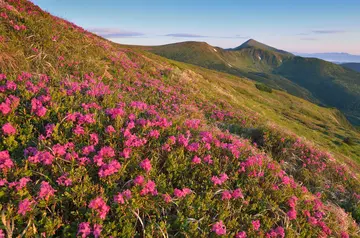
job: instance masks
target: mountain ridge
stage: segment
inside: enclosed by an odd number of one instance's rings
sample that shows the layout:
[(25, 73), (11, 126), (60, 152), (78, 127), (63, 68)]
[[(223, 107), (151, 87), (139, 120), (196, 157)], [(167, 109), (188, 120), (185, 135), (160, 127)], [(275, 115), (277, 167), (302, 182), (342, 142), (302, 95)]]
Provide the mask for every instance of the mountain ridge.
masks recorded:
[[(181, 43), (175, 43), (170, 45), (147, 48), (147, 50), (167, 58), (189, 63), (215, 70), (249, 78), (259, 82), (267, 84), (276, 89), (282, 89), (292, 94), (323, 105), (338, 107), (347, 117), (353, 124), (360, 125), (360, 74), (351, 70), (342, 67), (319, 59), (303, 58), (250, 39), (238, 47), (231, 49), (223, 49), (219, 47), (214, 47), (207, 44), (205, 50), (198, 48), (191, 41), (185, 45)], [(332, 92), (326, 94), (322, 93), (321, 87), (327, 88)], [(329, 95), (338, 93), (340, 100), (335, 100)], [(318, 68), (313, 67), (314, 64), (318, 65)], [(318, 88), (318, 84), (324, 85)], [(340, 101), (342, 97), (345, 101)]]

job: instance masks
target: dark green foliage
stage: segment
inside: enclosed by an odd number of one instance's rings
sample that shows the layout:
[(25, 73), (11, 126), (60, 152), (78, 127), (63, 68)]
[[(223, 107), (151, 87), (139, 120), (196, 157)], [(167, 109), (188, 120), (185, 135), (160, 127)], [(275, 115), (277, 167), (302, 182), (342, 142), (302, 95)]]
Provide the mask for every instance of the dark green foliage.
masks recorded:
[(255, 85), (258, 90), (270, 93), (272, 93), (272, 89), (268, 86), (264, 84), (256, 83)]

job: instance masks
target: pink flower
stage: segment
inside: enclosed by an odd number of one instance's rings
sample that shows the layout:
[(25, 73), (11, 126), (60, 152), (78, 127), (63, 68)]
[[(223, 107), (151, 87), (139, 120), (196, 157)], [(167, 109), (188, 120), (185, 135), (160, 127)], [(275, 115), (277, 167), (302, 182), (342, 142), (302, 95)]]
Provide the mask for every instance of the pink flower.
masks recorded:
[(172, 199), (170, 195), (168, 194), (163, 194), (162, 196), (164, 200), (166, 203), (170, 203)]
[(95, 238), (101, 237), (100, 236), (102, 229), (102, 225), (98, 224), (95, 224), (93, 227), (93, 234)]
[(109, 125), (110, 126), (107, 126), (105, 130), (107, 132), (105, 133), (111, 134), (116, 132), (116, 131), (113, 126)]
[(254, 230), (257, 231), (259, 230), (260, 226), (260, 220), (254, 220), (253, 222), (252, 220), (252, 225)]
[(203, 158), (203, 159), (205, 163), (209, 164), (213, 164), (213, 160), (211, 159), (211, 155), (208, 155)]
[(149, 172), (150, 171), (152, 167), (149, 159), (147, 158), (140, 163), (140, 167), (146, 171), (147, 172)]
[(125, 200), (122, 194), (123, 193), (118, 193), (118, 194), (114, 196), (114, 202), (115, 202), (119, 204), (125, 204)]
[(180, 189), (175, 188), (174, 191), (174, 196), (178, 198), (181, 198), (186, 196), (187, 195), (192, 193), (191, 189), (187, 188), (183, 188), (182, 190)]
[(212, 177), (211, 180), (214, 184), (215, 185), (220, 185), (224, 183), (228, 178), (228, 177), (224, 172), (222, 175), (221, 173), (219, 177), (215, 176)]
[(247, 235), (245, 231), (240, 231), (242, 232), (238, 232), (235, 237), (236, 238), (247, 238)]
[(142, 187), (144, 188), (140, 191), (140, 195), (143, 196), (148, 194), (157, 195), (156, 184), (151, 180), (150, 180)]
[(2, 229), (0, 229), (0, 238), (5, 238), (5, 235)]
[(62, 186), (71, 186), (72, 184), (72, 180), (68, 178), (68, 173), (66, 173), (64, 174), (57, 179), (57, 183)]
[(6, 87), (8, 90), (12, 90), (12, 91), (16, 90), (17, 86), (15, 82), (11, 81), (7, 81), (6, 83)]
[(45, 200), (47, 200), (51, 197), (55, 195), (53, 194), (57, 191), (55, 190), (54, 190), (48, 182), (44, 181), (42, 181), (40, 188), (40, 190), (38, 194), (38, 196), (40, 199), (45, 198)]
[(103, 164), (100, 169), (98, 173), (100, 178), (105, 177), (106, 177), (116, 173), (120, 170), (121, 166), (121, 165), (117, 160), (113, 160), (108, 164)]
[(31, 179), (27, 177), (22, 177), (24, 178), (21, 178), (17, 184), (16, 188), (18, 191), (25, 187), (26, 187), (27, 183), (31, 181)]
[(198, 129), (199, 126), (201, 122), (199, 119), (194, 119), (192, 120), (186, 120), (185, 122), (185, 126), (189, 128), (196, 129), (194, 130)]
[(220, 235), (225, 235), (226, 233), (226, 227), (223, 222), (224, 221), (219, 220), (221, 221), (215, 223), (214, 225), (213, 223), (212, 230), (212, 231), (216, 233), (217, 235), (222, 236)]
[(82, 148), (82, 154), (84, 154), (86, 156), (93, 152), (95, 152), (95, 149), (93, 145), (89, 145), (91, 146), (86, 146)]
[(14, 164), (13, 162), (10, 158), (9, 152), (7, 151), (0, 151), (0, 170), (4, 171), (11, 168), (11, 166), (12, 168)]
[(122, 153), (122, 156), (126, 159), (130, 158), (131, 150), (132, 152), (131, 148), (125, 148)]
[(298, 198), (296, 196), (292, 196), (288, 201), (288, 203), (291, 208), (295, 208)]
[(287, 213), (287, 214), (289, 218), (289, 220), (295, 220), (297, 216), (297, 211), (293, 208), (291, 208)]
[(128, 189), (122, 192), (123, 196), (127, 199), (131, 199), (132, 195), (132, 192)]
[(192, 158), (192, 163), (195, 164), (200, 164), (201, 162), (201, 158), (197, 157), (199, 156), (194, 156), (193, 160)]
[(343, 232), (341, 232), (340, 236), (341, 234), (341, 238), (349, 238), (348, 232), (347, 234), (344, 230)]
[(280, 227), (275, 228), (275, 230), (274, 230), (276, 234), (282, 238), (286, 237), (285, 236), (285, 232), (283, 227), (279, 226)]
[(105, 219), (106, 216), (110, 209), (109, 205), (108, 207), (107, 205), (101, 197), (98, 197), (89, 202), (89, 208), (90, 208), (97, 211), (98, 214), (101, 219)]
[(58, 156), (62, 156), (66, 154), (66, 146), (60, 145), (61, 144), (57, 144), (53, 146), (52, 149), (54, 155)]
[(90, 133), (90, 143), (95, 146), (96, 145), (98, 144), (99, 138), (98, 140), (98, 135), (96, 133), (92, 133), (91, 135)]
[(234, 199), (240, 198), (244, 198), (243, 193), (242, 195), (242, 190), (239, 188), (237, 188), (237, 189), (233, 191), (232, 196)]
[(32, 109), (31, 107), (31, 112), (36, 114), (37, 116), (41, 117), (45, 116), (45, 115), (47, 111), (47, 110), (43, 105), (41, 101), (35, 98), (34, 97), (31, 101)]
[(153, 130), (149, 132), (149, 136), (153, 138), (157, 138), (155, 139), (159, 138), (160, 134), (158, 130)]
[(79, 125), (76, 125), (75, 129), (73, 130), (75, 135), (79, 135), (77, 136), (81, 135), (84, 135), (85, 133), (85, 131), (83, 127)]
[(140, 185), (144, 183), (144, 177), (140, 175), (138, 176), (134, 179), (134, 182), (136, 185)]
[(222, 200), (230, 200), (232, 197), (231, 192), (228, 190), (224, 190), (222, 194)]
[(77, 235), (81, 235), (82, 238), (86, 238), (87, 237), (91, 234), (91, 230), (89, 222), (83, 222), (79, 224)]
[(9, 123), (7, 123), (2, 126), (2, 130), (5, 135), (12, 135), (16, 134), (16, 128), (15, 128)]
[(26, 215), (26, 213), (31, 211), (32, 210), (32, 206), (34, 203), (34, 201), (31, 201), (27, 198), (23, 200), (19, 203), (18, 210), (18, 214), (20, 214), (24, 216)]

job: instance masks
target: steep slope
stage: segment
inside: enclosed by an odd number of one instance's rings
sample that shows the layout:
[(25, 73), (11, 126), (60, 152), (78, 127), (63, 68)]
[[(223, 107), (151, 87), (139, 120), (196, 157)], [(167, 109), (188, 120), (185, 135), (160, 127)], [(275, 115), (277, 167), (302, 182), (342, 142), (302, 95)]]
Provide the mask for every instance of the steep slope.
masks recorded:
[[(358, 134), (336, 110), (321, 108), (282, 92), (275, 91), (270, 95), (256, 89), (250, 81), (167, 60), (147, 52), (125, 48), (96, 36), (68, 22), (50, 15), (26, 0), (0, 0), (0, 21), (0, 122), (2, 139), (0, 143), (0, 208), (1, 212), (0, 235), (10, 237), (111, 237), (209, 237), (219, 235), (243, 237), (315, 237), (319, 236), (352, 237), (359, 236), (359, 200), (360, 188), (358, 178)], [(321, 138), (313, 145), (292, 132)], [(341, 142), (344, 135), (354, 138), (351, 145)], [(339, 138), (326, 137), (326, 133), (338, 133)], [(334, 152), (333, 156), (322, 149)]]
[(355, 71), (360, 72), (360, 63), (344, 63), (342, 64), (341, 65), (341, 66), (351, 69)]
[[(195, 42), (181, 43), (148, 48), (152, 52), (171, 59), (193, 64), (212, 69), (248, 78), (268, 85), (276, 89), (282, 89), (293, 95), (303, 98), (312, 102), (332, 107), (336, 107), (344, 113), (350, 121), (356, 125), (360, 125), (360, 73), (355, 72), (337, 65), (314, 58), (311, 59), (296, 57), (290, 53), (268, 46), (251, 39), (240, 46), (233, 49), (226, 50), (216, 47), (216, 48), (206, 44), (206, 49), (197, 46)], [(185, 51), (187, 55), (191, 55), (191, 57), (183, 57)]]

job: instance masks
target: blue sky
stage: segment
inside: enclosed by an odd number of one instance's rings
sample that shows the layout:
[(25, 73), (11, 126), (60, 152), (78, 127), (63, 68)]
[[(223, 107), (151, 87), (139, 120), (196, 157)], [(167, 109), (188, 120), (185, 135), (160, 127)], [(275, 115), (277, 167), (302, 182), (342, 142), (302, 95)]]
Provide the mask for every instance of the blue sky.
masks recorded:
[(360, 55), (360, 0), (246, 0), (115, 0), (33, 0), (34, 3), (53, 14), (64, 18), (82, 27), (116, 42), (125, 44), (148, 45), (157, 45), (189, 40), (200, 41), (205, 41), (213, 45), (228, 48), (237, 46), (251, 38), (275, 47), (289, 51), (302, 53), (327, 52), (345, 52)]

